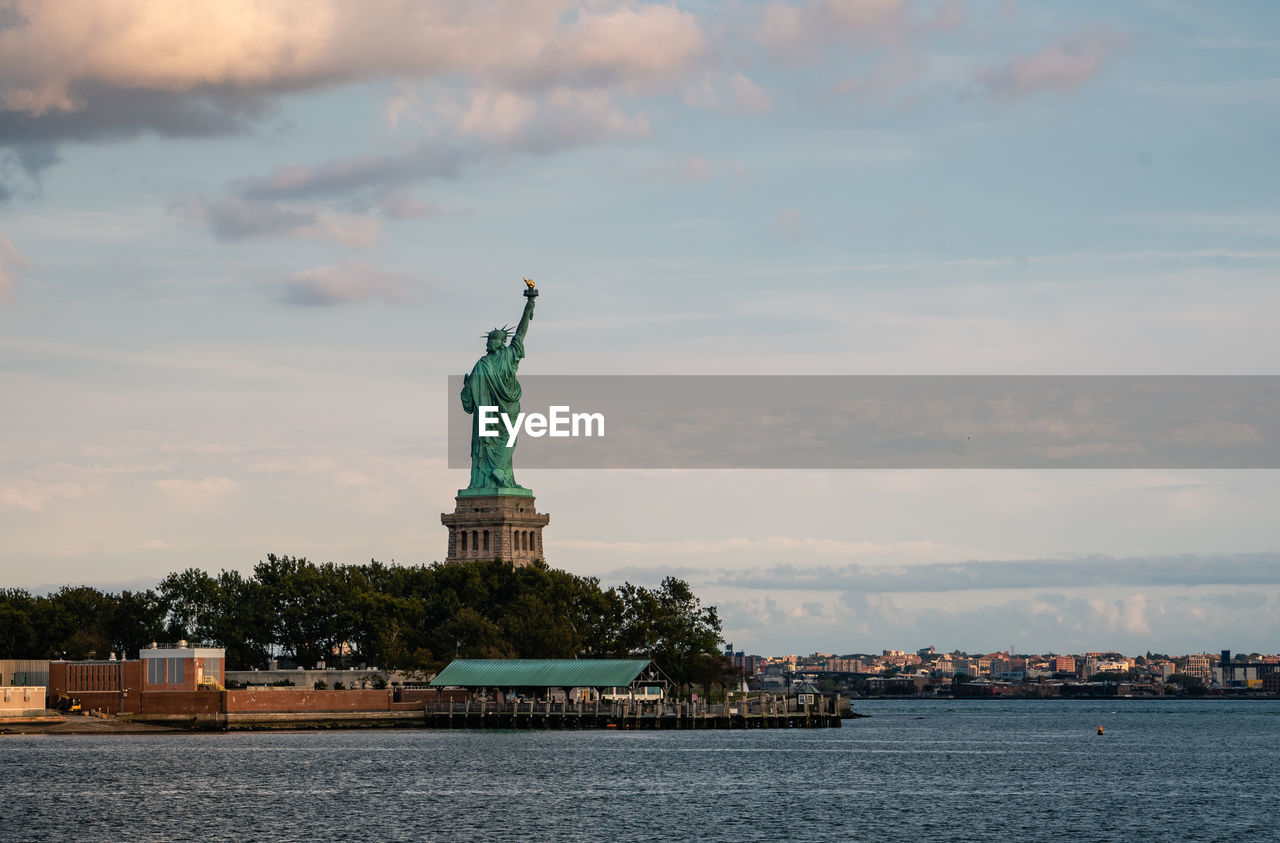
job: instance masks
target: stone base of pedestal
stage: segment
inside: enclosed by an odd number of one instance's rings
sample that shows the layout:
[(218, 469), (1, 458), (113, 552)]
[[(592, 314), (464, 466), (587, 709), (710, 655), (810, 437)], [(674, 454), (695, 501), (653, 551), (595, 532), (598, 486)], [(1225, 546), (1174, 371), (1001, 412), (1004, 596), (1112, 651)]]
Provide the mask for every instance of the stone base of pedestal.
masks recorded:
[(545, 560), (541, 530), (549, 523), (549, 515), (536, 512), (534, 497), (505, 494), (478, 495), (473, 492), (466, 495), (458, 494), (454, 513), (442, 513), (440, 522), (449, 528), (447, 563), (483, 560), (503, 560), (518, 566), (527, 565), (536, 560)]

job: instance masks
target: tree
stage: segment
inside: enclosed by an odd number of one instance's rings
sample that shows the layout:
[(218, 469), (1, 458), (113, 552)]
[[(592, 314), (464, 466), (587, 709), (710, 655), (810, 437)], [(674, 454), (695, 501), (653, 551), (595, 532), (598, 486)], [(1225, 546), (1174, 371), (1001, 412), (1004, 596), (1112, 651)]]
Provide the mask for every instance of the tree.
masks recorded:
[(273, 649), (292, 655), (301, 667), (323, 659), (421, 671), (439, 669), (452, 656), (556, 658), (648, 656), (678, 682), (696, 681), (722, 685), (738, 679), (719, 654), (721, 622), (714, 606), (704, 606), (685, 581), (669, 577), (655, 590), (629, 584), (603, 590), (597, 578), (581, 577), (537, 563), (519, 568), (497, 561), (425, 566), (315, 564), (304, 558), (270, 554), (247, 575), (223, 569), (216, 577), (193, 567), (169, 574), (152, 590), (107, 594), (88, 587), (67, 587), (41, 598), (19, 590), (0, 590), (0, 657), (105, 657), (109, 651), (131, 654), (157, 640), (185, 640), (225, 647), (228, 669), (264, 667)]
[(165, 609), (155, 591), (149, 589), (142, 592), (122, 591), (112, 605), (108, 625), (108, 633), (112, 649), (120, 654), (121, 659), (135, 657), (139, 651), (163, 636)]
[(715, 607), (704, 607), (685, 581), (668, 576), (656, 592), (626, 583), (618, 592), (622, 605), (622, 615), (619, 633), (619, 645), (630, 654), (642, 654), (657, 662), (672, 680), (681, 685), (689, 681), (693, 671), (695, 659), (702, 654), (719, 653), (721, 622)]
[(1197, 677), (1186, 674), (1178, 673), (1174, 673), (1166, 680), (1168, 685), (1175, 686), (1182, 692), (1195, 696), (1202, 696), (1207, 692), (1207, 688), (1203, 681)]
[(16, 589), (0, 589), (0, 658), (20, 659), (36, 657), (41, 650), (41, 641), (36, 628), (37, 600), (24, 590)]
[(179, 573), (171, 573), (161, 581), (158, 587), (160, 602), (165, 612), (166, 636), (170, 641), (186, 640), (193, 642), (201, 642), (211, 637), (209, 629), (213, 616), (219, 608), (218, 582), (207, 573), (195, 568), (189, 568)]

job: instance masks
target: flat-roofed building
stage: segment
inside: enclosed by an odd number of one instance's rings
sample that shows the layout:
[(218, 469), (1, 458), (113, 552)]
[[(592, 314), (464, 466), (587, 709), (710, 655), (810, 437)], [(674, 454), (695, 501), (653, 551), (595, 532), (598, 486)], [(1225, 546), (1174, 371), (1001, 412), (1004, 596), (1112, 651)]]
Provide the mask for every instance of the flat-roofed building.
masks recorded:
[(0, 659), (0, 687), (9, 686), (44, 686), (48, 685), (49, 667), (49, 659)]
[(174, 645), (155, 645), (139, 652), (143, 664), (142, 677), (145, 688), (156, 690), (194, 690), (200, 687), (222, 688), (225, 668), (225, 649), (189, 646), (184, 642)]
[(46, 706), (46, 690), (44, 686), (21, 686), (7, 685), (0, 688), (0, 718), (13, 717), (33, 717), (43, 714)]
[(1186, 659), (1186, 664), (1182, 672), (1187, 675), (1198, 679), (1205, 684), (1210, 684), (1213, 680), (1212, 668), (1216, 661), (1216, 657), (1205, 654), (1189, 655)]
[(140, 712), (143, 694), (148, 692), (222, 690), (225, 671), (225, 650), (220, 648), (189, 646), (185, 641), (170, 645), (155, 644), (139, 653), (139, 659), (113, 660), (53, 661), (49, 663), (48, 694), (52, 703), (62, 693), (80, 700), (85, 710), (101, 710), (111, 714)]

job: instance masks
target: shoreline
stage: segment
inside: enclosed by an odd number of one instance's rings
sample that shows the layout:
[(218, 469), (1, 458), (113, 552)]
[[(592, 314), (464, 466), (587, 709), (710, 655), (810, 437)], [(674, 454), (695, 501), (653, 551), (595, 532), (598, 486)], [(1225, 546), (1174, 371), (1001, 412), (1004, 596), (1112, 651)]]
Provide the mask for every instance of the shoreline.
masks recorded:
[[(0, 721), (0, 738), (23, 736), (60, 736), (194, 734), (209, 734), (243, 732), (299, 732), (404, 729), (439, 731), (420, 719), (421, 715), (405, 717), (408, 712), (397, 712), (398, 717), (387, 717), (385, 712), (305, 713), (278, 713), (233, 719), (174, 716), (167, 722), (150, 719), (143, 721), (87, 715), (55, 716)], [(1146, 702), (1183, 703), (1278, 702), (1279, 697), (999, 697), (973, 698), (885, 697), (855, 698), (855, 702), (861, 705), (904, 702), (928, 704), (944, 703), (1041, 702), (1078, 702), (1111, 703)], [(854, 710), (842, 716), (842, 720), (868, 719), (876, 715)]]

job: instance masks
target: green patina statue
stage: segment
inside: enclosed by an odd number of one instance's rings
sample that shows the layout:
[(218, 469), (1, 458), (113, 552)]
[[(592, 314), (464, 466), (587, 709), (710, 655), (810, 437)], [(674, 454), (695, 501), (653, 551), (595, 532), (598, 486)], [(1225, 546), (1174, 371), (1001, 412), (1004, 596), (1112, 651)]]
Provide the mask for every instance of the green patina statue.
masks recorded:
[(479, 407), (497, 407), (499, 413), (516, 420), (520, 413), (521, 386), (516, 377), (520, 360), (525, 356), (524, 338), (533, 315), (538, 290), (530, 279), (524, 278), (528, 288), (524, 291), (526, 304), (521, 318), (513, 333), (508, 327), (496, 328), (487, 334), (487, 354), (477, 362), (470, 373), (465, 375), (461, 398), (463, 409), (472, 416), (471, 429), (471, 472), (469, 488), (458, 493), (465, 496), (498, 495), (532, 496), (532, 491), (515, 483), (512, 464), (513, 446), (508, 446), (506, 435), (483, 437), (479, 435)]

